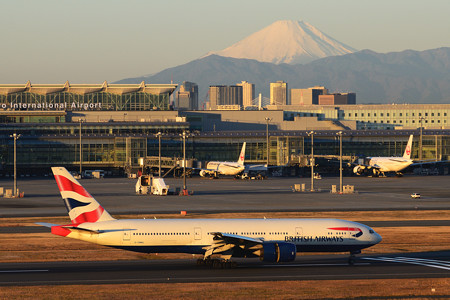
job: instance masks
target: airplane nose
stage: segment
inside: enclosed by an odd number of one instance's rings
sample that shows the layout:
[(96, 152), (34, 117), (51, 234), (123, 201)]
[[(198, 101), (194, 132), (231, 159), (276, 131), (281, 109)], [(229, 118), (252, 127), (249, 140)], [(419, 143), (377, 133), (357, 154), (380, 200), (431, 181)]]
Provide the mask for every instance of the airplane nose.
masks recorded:
[(374, 235), (373, 239), (375, 244), (377, 244), (382, 241), (382, 238), (380, 234), (379, 236), (379, 234), (375, 232)]

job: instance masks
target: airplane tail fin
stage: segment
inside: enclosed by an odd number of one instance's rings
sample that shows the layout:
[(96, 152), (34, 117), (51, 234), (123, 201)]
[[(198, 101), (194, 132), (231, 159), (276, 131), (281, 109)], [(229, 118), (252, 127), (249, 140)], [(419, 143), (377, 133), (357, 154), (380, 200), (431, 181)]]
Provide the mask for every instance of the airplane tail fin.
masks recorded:
[(237, 164), (244, 165), (245, 153), (246, 146), (246, 142), (244, 142), (240, 153), (239, 158), (237, 162), (239, 163)]
[(70, 218), (73, 224), (78, 224), (86, 222), (94, 222), (114, 220), (111, 216), (81, 185), (64, 167), (52, 167), (52, 171), (65, 204)]
[(412, 146), (413, 136), (414, 135), (410, 135), (407, 145), (405, 149), (405, 151), (403, 155), (403, 158), (408, 159), (410, 159), (411, 155)]

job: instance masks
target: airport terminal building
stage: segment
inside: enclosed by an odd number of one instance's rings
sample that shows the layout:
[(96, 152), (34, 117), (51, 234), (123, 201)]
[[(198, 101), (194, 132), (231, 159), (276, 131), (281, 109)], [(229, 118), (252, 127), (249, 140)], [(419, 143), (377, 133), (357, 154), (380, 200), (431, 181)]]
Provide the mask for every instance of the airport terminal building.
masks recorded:
[[(343, 154), (347, 157), (370, 156), (401, 156), (409, 135), (414, 133), (413, 158), (448, 160), (450, 156), (450, 131), (446, 128), (450, 120), (450, 105), (356, 105), (268, 106), (268, 110), (252, 111), (226, 111), (212, 110), (202, 111), (174, 110), (171, 103), (171, 96), (177, 88), (176, 84), (98, 84), (88, 84), (34, 85), (29, 82), (23, 85), (0, 85), (0, 175), (12, 174), (14, 158), (14, 139), (10, 136), (14, 133), (21, 135), (16, 142), (18, 174), (49, 173), (51, 166), (60, 165), (76, 170), (82, 165), (83, 169), (105, 169), (120, 173), (130, 167), (139, 168), (139, 157), (157, 156), (159, 148), (158, 132), (162, 132), (161, 141), (162, 155), (168, 157), (182, 157), (182, 141), (180, 134), (184, 131), (190, 131), (186, 144), (186, 155), (199, 161), (220, 160), (236, 161), (243, 142), (247, 142), (246, 162), (302, 166), (308, 163), (304, 159), (311, 153), (311, 138), (306, 133), (314, 129), (314, 155), (339, 156), (339, 137), (336, 133), (343, 132)], [(421, 140), (419, 127), (423, 126)]]

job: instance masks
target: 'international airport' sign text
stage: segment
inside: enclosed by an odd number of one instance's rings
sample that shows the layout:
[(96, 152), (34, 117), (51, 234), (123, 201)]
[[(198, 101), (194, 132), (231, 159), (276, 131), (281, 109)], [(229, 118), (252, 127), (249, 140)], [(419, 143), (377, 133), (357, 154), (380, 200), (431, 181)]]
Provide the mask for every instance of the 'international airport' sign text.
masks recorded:
[(102, 103), (84, 103), (74, 102), (70, 103), (66, 102), (60, 103), (49, 103), (45, 102), (41, 103), (16, 103), (12, 102), (10, 103), (0, 103), (0, 109), (6, 109), (10, 108), (14, 110), (98, 110), (102, 108)]

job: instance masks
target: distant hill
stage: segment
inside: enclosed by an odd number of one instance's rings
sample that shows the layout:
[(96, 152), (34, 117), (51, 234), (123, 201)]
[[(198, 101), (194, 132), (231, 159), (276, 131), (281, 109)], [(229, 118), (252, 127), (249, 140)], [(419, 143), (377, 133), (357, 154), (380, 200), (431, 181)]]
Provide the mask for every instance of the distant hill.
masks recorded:
[(339, 56), (322, 58), (303, 65), (273, 64), (247, 59), (239, 59), (212, 55), (175, 67), (164, 70), (151, 76), (131, 78), (121, 80), (116, 83), (138, 83), (142, 81), (149, 83), (170, 83), (172, 76), (175, 83), (180, 84), (184, 81), (196, 82), (199, 86), (199, 102), (204, 100), (210, 85), (233, 85), (244, 80), (256, 84), (256, 93), (261, 93), (269, 98), (269, 83), (280, 80), (288, 82), (288, 88), (305, 88), (317, 85), (325, 86), (332, 92), (356, 92), (357, 103), (450, 103), (450, 48), (439, 48), (420, 52), (411, 50), (382, 54), (366, 50)]

